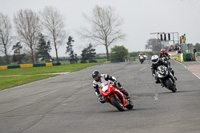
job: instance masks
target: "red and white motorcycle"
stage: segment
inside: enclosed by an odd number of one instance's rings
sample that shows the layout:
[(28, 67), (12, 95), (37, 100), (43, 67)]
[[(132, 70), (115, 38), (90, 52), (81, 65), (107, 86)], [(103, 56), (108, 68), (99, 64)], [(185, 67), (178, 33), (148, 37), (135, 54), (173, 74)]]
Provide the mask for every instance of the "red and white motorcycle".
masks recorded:
[(100, 91), (102, 95), (103, 97), (104, 95), (105, 100), (114, 106), (120, 111), (124, 111), (126, 107), (128, 110), (129, 108), (129, 110), (133, 108), (133, 104), (132, 101), (127, 99), (125, 95), (124, 97), (124, 94), (116, 88), (116, 86), (113, 82), (109, 81), (106, 83), (102, 83), (101, 86), (103, 87), (100, 87)]

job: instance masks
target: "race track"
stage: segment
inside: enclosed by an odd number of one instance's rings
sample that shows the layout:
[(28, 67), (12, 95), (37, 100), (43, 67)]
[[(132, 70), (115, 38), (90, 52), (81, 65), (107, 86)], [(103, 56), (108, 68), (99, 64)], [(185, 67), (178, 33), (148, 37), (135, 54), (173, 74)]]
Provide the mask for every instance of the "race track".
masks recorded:
[[(143, 65), (137, 62), (112, 63), (95, 66), (76, 72), (39, 81), (1, 91), (0, 92), (0, 133), (104, 133), (102, 132), (111, 133), (185, 133), (200, 133), (200, 79), (186, 69), (183, 65), (171, 60), (172, 67), (175, 71), (175, 74), (178, 79), (177, 84), (178, 93), (173, 93), (157, 84), (154, 83), (154, 79), (151, 74), (150, 65), (151, 61), (145, 61)], [(92, 71), (97, 69), (102, 72), (115, 76), (123, 85), (125, 89), (129, 92), (130, 96), (134, 103), (134, 109), (128, 111), (120, 112), (114, 107), (107, 103), (101, 104), (94, 93), (94, 89), (92, 87), (92, 79), (91, 75)]]

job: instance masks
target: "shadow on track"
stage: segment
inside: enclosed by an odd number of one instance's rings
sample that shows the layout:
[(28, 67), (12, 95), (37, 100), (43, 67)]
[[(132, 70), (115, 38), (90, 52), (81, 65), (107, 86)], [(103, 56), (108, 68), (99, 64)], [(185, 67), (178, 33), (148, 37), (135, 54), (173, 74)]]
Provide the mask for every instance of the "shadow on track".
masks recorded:
[(196, 92), (200, 92), (200, 90), (192, 90), (184, 91), (180, 91), (176, 90), (178, 91), (174, 93), (172, 92), (161, 92), (157, 94), (170, 94), (183, 93), (187, 93)]

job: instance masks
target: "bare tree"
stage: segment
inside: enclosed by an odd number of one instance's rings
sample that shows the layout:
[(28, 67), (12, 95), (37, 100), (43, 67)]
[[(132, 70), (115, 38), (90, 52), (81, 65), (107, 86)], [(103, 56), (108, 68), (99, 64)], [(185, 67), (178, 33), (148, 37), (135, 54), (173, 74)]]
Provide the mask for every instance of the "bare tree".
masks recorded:
[(15, 15), (14, 16), (14, 21), (18, 35), (19, 39), (20, 37), (21, 42), (25, 43), (28, 46), (30, 54), (31, 54), (31, 59), (32, 63), (35, 63), (36, 59), (36, 47), (38, 43), (40, 32), (41, 34), (41, 27), (38, 15), (34, 12), (31, 10), (27, 9), (25, 10), (21, 10)]
[(8, 51), (11, 45), (11, 38), (12, 40), (11, 33), (11, 25), (10, 20), (7, 15), (5, 15), (1, 13), (0, 14), (0, 52), (4, 53), (5, 55), (6, 63), (9, 64), (10, 62), (9, 58)]
[(63, 17), (55, 8), (51, 7), (45, 7), (43, 11), (41, 12), (40, 13), (41, 17), (41, 21), (43, 25), (46, 30), (49, 37), (52, 41), (53, 42), (56, 54), (56, 59), (58, 64), (59, 63), (58, 58), (58, 49), (61, 45), (65, 44), (63, 43), (67, 36), (65, 31), (64, 29), (65, 27)]
[(94, 44), (99, 45), (104, 45), (106, 49), (107, 59), (108, 60), (110, 60), (109, 55), (109, 49), (108, 51), (109, 46), (115, 42), (116, 42), (121, 39), (124, 39), (125, 36), (126, 35), (121, 32), (120, 27), (123, 23), (122, 19), (117, 15), (114, 13), (114, 9), (109, 6), (107, 7), (102, 8), (102, 7), (97, 6), (93, 9), (93, 13), (92, 17), (89, 17), (85, 15), (83, 16), (91, 25), (91, 30), (88, 29), (90, 28), (82, 28), (82, 31), (78, 33), (80, 34), (82, 38), (86, 38), (92, 41), (94, 41)]

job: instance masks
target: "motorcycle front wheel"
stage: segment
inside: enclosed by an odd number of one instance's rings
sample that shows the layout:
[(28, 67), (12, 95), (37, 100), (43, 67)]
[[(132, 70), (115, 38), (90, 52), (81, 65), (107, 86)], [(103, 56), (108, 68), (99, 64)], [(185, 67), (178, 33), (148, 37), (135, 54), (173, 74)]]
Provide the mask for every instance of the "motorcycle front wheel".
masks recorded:
[(129, 105), (126, 106), (127, 109), (131, 110), (134, 106), (132, 101), (130, 99), (129, 101)]
[(169, 89), (173, 92), (176, 92), (177, 90), (174, 85), (171, 79), (172, 78), (170, 78), (166, 80), (165, 83), (167, 85), (168, 89)]
[(111, 101), (116, 108), (120, 111), (124, 111), (125, 110), (121, 101), (120, 99), (119, 101), (117, 100), (116, 99), (114, 96), (110, 98)]

